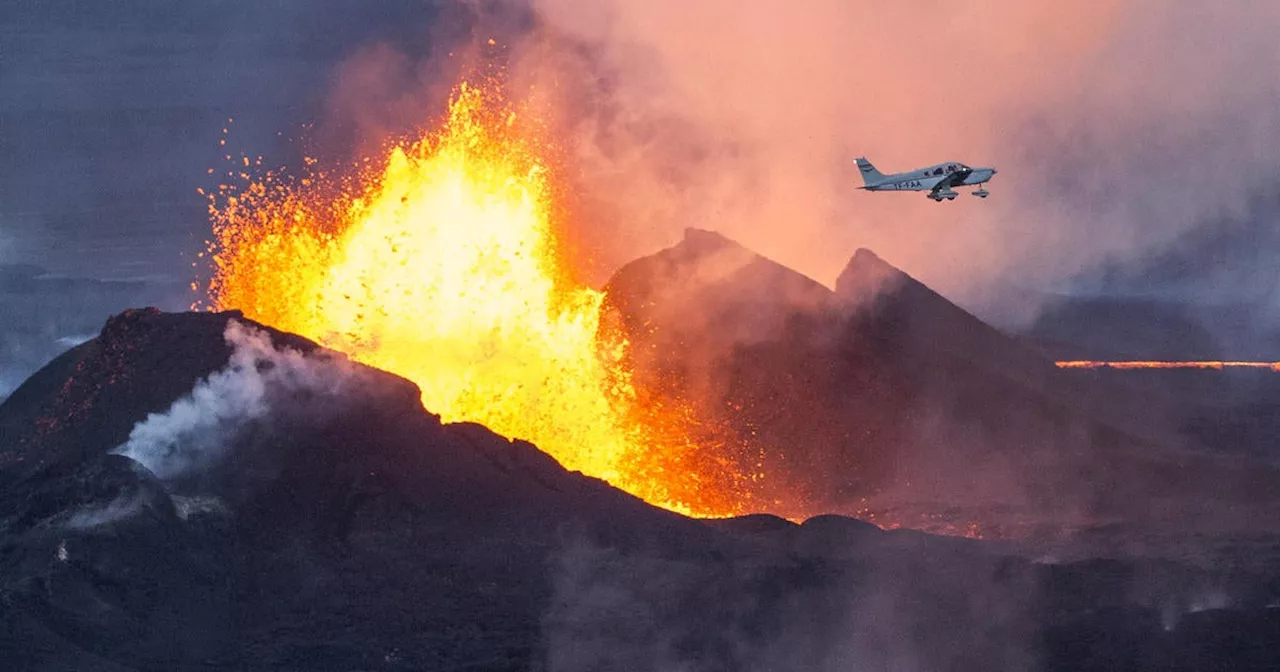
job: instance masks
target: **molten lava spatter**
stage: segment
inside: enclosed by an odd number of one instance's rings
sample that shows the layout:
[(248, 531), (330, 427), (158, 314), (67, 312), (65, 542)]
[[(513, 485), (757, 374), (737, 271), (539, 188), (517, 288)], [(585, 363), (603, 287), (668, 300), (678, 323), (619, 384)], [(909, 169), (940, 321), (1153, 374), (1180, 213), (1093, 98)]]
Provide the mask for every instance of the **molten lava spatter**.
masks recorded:
[(456, 91), (442, 129), (416, 142), (392, 149), (380, 167), (344, 184), (320, 175), (291, 181), (272, 174), (239, 190), (225, 190), (212, 204), (215, 234), (211, 247), (216, 271), (209, 287), (211, 309), (240, 308), (250, 318), (309, 337), (356, 360), (409, 378), (420, 386), (424, 405), (447, 421), (477, 421), (506, 436), (529, 440), (570, 468), (605, 479), (655, 504), (699, 515), (734, 515), (746, 504), (737, 488), (742, 478), (726, 465), (705, 459), (688, 439), (685, 410), (642, 407), (623, 362), (627, 342), (600, 323), (603, 293), (573, 283), (569, 266), (557, 249), (553, 182), (538, 142), (497, 88), (462, 85)]
[(1056, 362), (1057, 367), (1067, 369), (1087, 369), (1108, 368), (1124, 370), (1157, 369), (1204, 369), (1219, 370), (1230, 368), (1266, 369), (1273, 371), (1280, 372), (1280, 362), (1234, 361), (1145, 361), (1141, 360), (1115, 361), (1072, 360)]

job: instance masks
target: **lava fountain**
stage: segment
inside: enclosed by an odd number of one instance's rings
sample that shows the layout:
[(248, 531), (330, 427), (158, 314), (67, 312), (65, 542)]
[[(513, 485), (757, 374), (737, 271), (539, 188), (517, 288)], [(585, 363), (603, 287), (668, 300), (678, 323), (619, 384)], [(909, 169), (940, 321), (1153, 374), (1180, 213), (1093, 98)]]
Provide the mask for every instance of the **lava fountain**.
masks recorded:
[(239, 188), (225, 187), (211, 197), (213, 275), (208, 286), (208, 309), (240, 309), (251, 319), (307, 336), (358, 361), (406, 377), (420, 386), (424, 406), (448, 421), (475, 421), (509, 437), (531, 441), (570, 469), (604, 479), (652, 503), (694, 515), (729, 515), (743, 511), (742, 478), (730, 464), (689, 442), (690, 412), (641, 402), (624, 361), (628, 344), (617, 330), (601, 325), (603, 293), (577, 284), (555, 234), (561, 209), (546, 146), (494, 83), (477, 86), (463, 83), (453, 92), (447, 117), (437, 130), (416, 141), (399, 145), (352, 177), (338, 180), (318, 171), (303, 179), (270, 173)]

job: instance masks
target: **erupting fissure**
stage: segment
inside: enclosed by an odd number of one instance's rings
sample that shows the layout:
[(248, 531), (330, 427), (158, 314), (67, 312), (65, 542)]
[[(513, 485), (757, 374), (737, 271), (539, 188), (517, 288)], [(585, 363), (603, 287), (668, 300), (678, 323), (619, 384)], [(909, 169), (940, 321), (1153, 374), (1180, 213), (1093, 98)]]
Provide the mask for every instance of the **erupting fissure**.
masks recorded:
[(689, 440), (692, 417), (688, 410), (644, 404), (624, 363), (627, 343), (620, 333), (601, 324), (603, 293), (577, 284), (555, 235), (561, 209), (539, 131), (502, 95), (500, 84), (489, 80), (481, 86), (459, 85), (440, 129), (412, 143), (395, 146), (377, 166), (343, 182), (319, 173), (298, 180), (271, 173), (242, 187), (224, 187), (211, 199), (213, 276), (208, 284), (208, 309), (239, 309), (252, 319), (311, 338), (358, 361), (402, 375), (420, 386), (424, 406), (449, 422), (474, 420), (506, 436), (530, 441), (573, 470), (604, 479), (652, 503), (695, 515), (731, 515), (743, 511), (742, 475)]
[(1057, 367), (1065, 369), (1090, 369), (1107, 368), (1124, 370), (1147, 369), (1204, 369), (1221, 370), (1227, 368), (1267, 369), (1273, 371), (1280, 372), (1280, 362), (1234, 361), (1145, 361), (1141, 360), (1115, 361), (1072, 360), (1056, 362)]

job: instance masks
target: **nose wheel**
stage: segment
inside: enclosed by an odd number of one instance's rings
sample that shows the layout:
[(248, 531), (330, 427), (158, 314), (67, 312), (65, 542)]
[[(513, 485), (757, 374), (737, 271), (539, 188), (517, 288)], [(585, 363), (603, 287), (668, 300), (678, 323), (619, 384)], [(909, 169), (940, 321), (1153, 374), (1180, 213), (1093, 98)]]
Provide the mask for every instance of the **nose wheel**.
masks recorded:
[(974, 194), (973, 195), (980, 198), (985, 198), (989, 196), (990, 192), (984, 189), (980, 189), (971, 193)]

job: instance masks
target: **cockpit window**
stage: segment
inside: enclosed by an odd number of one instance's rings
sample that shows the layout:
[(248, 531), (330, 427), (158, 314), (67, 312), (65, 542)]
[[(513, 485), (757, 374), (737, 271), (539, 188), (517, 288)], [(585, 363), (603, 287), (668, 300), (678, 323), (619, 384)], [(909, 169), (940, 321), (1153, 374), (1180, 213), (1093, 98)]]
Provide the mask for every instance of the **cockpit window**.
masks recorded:
[(946, 171), (949, 174), (954, 173), (957, 169), (957, 168), (955, 164), (951, 164), (947, 166)]
[(936, 169), (933, 172), (934, 175), (942, 175), (944, 170), (940, 167)]

